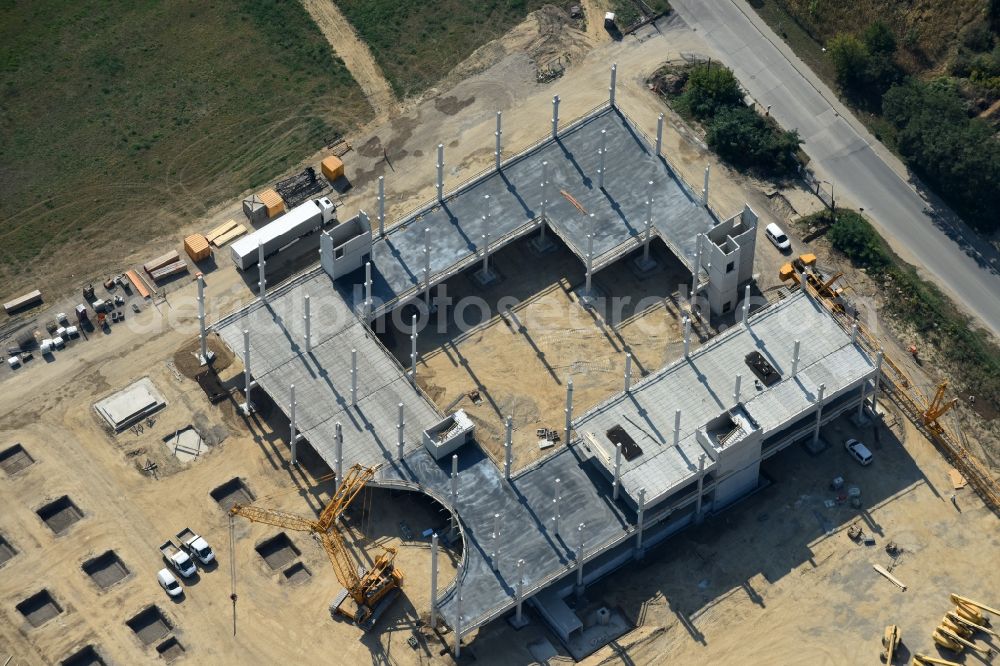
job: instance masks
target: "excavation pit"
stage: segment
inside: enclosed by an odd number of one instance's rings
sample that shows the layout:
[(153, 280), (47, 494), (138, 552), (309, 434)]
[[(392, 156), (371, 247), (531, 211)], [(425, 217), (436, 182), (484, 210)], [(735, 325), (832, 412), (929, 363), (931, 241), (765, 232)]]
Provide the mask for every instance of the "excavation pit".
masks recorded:
[(14, 557), (17, 553), (13, 546), (9, 543), (3, 535), (0, 535), (0, 566), (1, 566)]
[(301, 554), (300, 551), (285, 533), (282, 532), (258, 544), (255, 548), (258, 553), (269, 567), (273, 570), (280, 570)]
[(284, 570), (283, 575), (286, 581), (293, 584), (299, 584), (307, 582), (311, 577), (311, 573), (307, 567), (301, 562), (296, 562), (296, 563)]
[(254, 500), (254, 496), (247, 485), (240, 478), (236, 477), (213, 489), (209, 495), (227, 512), (232, 508), (234, 504), (249, 504)]
[(97, 557), (84, 562), (82, 566), (83, 571), (102, 589), (108, 589), (128, 576), (130, 572), (114, 551), (110, 550)]
[(105, 666), (106, 663), (95, 648), (91, 645), (88, 645), (83, 648), (61, 662), (61, 666)]
[(0, 453), (0, 466), (8, 476), (12, 476), (33, 464), (34, 460), (26, 450), (20, 443), (17, 443)]
[(185, 650), (181, 643), (174, 637), (172, 637), (156, 646), (156, 650), (160, 657), (164, 659), (168, 664), (183, 656)]
[(143, 644), (147, 646), (165, 637), (171, 629), (170, 623), (157, 606), (149, 606), (128, 620), (126, 624), (136, 635)]
[(36, 513), (57, 536), (66, 532), (71, 526), (82, 518), (83, 514), (67, 495), (65, 495), (56, 500), (39, 508)]
[(62, 609), (48, 591), (43, 589), (43, 590), (28, 598), (16, 605), (17, 610), (24, 616), (33, 627), (39, 627), (53, 618), (62, 613)]

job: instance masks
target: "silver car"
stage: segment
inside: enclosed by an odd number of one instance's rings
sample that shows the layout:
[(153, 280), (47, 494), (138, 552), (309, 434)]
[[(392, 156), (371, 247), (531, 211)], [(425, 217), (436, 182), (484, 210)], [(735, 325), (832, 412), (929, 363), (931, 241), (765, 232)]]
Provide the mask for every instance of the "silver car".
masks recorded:
[(856, 459), (863, 466), (869, 465), (872, 461), (872, 452), (860, 441), (852, 438), (845, 441), (845, 447), (852, 457)]

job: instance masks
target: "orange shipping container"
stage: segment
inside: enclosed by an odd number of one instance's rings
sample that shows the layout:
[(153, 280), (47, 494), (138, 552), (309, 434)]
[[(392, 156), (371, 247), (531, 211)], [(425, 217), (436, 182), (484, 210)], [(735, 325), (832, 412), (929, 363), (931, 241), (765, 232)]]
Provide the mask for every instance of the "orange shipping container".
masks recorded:
[(184, 240), (184, 247), (186, 252), (192, 260), (196, 262), (208, 258), (211, 254), (211, 248), (205, 236), (197, 233), (186, 237)]
[(326, 178), (332, 181), (344, 176), (344, 164), (337, 156), (329, 156), (321, 161), (321, 168), (322, 172)]
[(267, 209), (268, 217), (273, 218), (285, 210), (285, 205), (279, 194), (273, 189), (268, 189), (258, 194), (260, 201), (264, 204)]

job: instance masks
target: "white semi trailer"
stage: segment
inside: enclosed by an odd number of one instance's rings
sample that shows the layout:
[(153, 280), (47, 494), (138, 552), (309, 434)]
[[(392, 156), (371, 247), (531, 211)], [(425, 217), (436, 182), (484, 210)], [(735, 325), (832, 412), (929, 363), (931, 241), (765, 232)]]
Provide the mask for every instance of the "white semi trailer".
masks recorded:
[(231, 258), (238, 269), (245, 270), (257, 264), (259, 257), (259, 251), (262, 246), (265, 259), (275, 254), (304, 236), (316, 232), (335, 218), (335, 207), (328, 197), (308, 201), (290, 210), (280, 217), (253, 233), (240, 238), (231, 244)]

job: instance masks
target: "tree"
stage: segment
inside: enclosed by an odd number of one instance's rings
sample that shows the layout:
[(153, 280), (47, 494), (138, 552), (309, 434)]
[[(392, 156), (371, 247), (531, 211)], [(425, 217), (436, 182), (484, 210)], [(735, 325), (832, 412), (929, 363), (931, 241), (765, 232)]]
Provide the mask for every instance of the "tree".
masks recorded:
[(869, 63), (869, 53), (867, 47), (856, 36), (845, 34), (839, 34), (830, 41), (828, 50), (836, 71), (837, 80), (840, 86), (845, 89), (855, 89), (865, 82), (865, 72)]
[(795, 153), (801, 141), (796, 131), (781, 131), (771, 120), (763, 118), (747, 106), (725, 108), (719, 111), (709, 125), (706, 138), (708, 143), (724, 160), (741, 169), (756, 168), (770, 174), (783, 175), (793, 172), (796, 166)]
[(863, 34), (863, 41), (867, 51), (871, 54), (879, 53), (892, 55), (897, 51), (897, 45), (895, 35), (886, 24), (880, 21), (876, 21), (867, 28)]
[(713, 117), (717, 111), (723, 108), (742, 104), (743, 94), (736, 78), (730, 70), (718, 65), (697, 65), (691, 71), (684, 96), (684, 100), (691, 112), (696, 118), (705, 119)]

